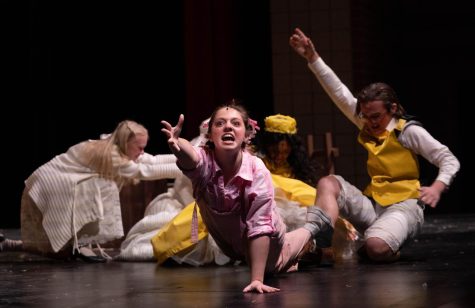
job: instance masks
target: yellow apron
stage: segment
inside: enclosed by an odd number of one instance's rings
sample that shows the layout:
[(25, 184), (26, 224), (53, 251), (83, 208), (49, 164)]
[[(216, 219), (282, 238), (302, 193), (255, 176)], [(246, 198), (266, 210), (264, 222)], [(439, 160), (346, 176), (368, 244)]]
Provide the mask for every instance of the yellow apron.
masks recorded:
[[(162, 264), (165, 260), (179, 252), (191, 247), (194, 244), (191, 239), (192, 218), (195, 201), (188, 205), (155, 235), (151, 240), (155, 257), (157, 260), (158, 264)], [(316, 188), (313, 187), (299, 180), (287, 178), (282, 176), (271, 174), (274, 187), (277, 194), (286, 196), (286, 198), (292, 201), (297, 202), (302, 206), (309, 206), (313, 205), (316, 197)], [(199, 241), (209, 234), (199, 213), (198, 207), (198, 239)]]

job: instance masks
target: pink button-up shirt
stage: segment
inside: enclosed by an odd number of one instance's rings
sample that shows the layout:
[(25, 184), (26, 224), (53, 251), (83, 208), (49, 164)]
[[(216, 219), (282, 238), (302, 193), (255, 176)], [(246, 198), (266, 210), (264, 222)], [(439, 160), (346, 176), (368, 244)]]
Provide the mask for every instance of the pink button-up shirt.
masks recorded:
[(224, 253), (234, 259), (244, 260), (247, 253), (247, 239), (262, 235), (268, 235), (271, 239), (271, 244), (281, 245), (286, 231), (286, 227), (277, 211), (274, 196), (274, 189), (270, 174), (261, 159), (244, 151), (241, 166), (237, 174), (224, 187), (224, 178), (221, 170), (214, 158), (214, 152), (201, 148), (195, 148), (201, 160), (195, 170), (183, 171), (192, 181), (194, 194), (200, 209), (200, 213), (206, 225), (208, 230)]

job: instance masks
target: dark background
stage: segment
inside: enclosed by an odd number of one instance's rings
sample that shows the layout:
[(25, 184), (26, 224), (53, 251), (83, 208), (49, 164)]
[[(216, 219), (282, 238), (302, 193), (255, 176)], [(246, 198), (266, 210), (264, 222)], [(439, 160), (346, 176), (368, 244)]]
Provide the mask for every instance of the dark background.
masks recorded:
[[(361, 58), (377, 59), (371, 63), (382, 63), (381, 67), (376, 66), (371, 69), (379, 74), (371, 82), (382, 80), (395, 87), (401, 102), (409, 114), (414, 115), (433, 136), (442, 143), (448, 146), (461, 162), (461, 169), (449, 191), (443, 195), (436, 209), (427, 208), (426, 215), (437, 214), (475, 212), (468, 193), (473, 161), (469, 158), (471, 145), (469, 124), (473, 117), (468, 111), (473, 101), (473, 87), (475, 83), (475, 10), (471, 3), (457, 0), (438, 4), (430, 1), (402, 1), (383, 1), (377, 5), (379, 14), (375, 15), (374, 20), (378, 23), (373, 34), (378, 38), (377, 43), (367, 50), (367, 56), (360, 54)], [(438, 170), (424, 159), (420, 159), (421, 169), (421, 184), (430, 185), (435, 178)], [(355, 56), (359, 47), (356, 42), (360, 39), (357, 35), (354, 39)], [(370, 3), (374, 5), (375, 1), (357, 1), (361, 3)], [(356, 88), (363, 87), (356, 82)]]
[[(2, 40), (2, 106), (8, 106), (9, 113), (4, 112), (3, 159), (6, 163), (4, 177), (3, 200), (0, 228), (19, 227), (20, 201), (25, 179), (38, 167), (74, 144), (113, 130), (118, 122), (124, 119), (134, 119), (149, 128), (150, 138), (147, 153), (168, 153), (166, 142), (160, 131), (160, 120), (165, 119), (174, 123), (181, 112), (186, 115), (184, 137), (190, 138), (196, 135), (198, 124), (209, 115), (215, 106), (233, 98), (241, 99), (253, 118), (260, 119), (273, 112), (271, 41), (269, 1), (173, 1), (157, 2), (115, 1), (32, 1), (0, 0), (0, 33)], [(462, 169), (449, 193), (445, 194), (438, 208), (426, 213), (462, 213), (474, 211), (469, 202), (462, 202), (472, 164), (468, 157), (471, 131), (465, 129), (473, 103), (475, 36), (475, 14), (468, 4), (453, 2), (440, 6), (418, 1), (386, 1), (377, 7), (372, 21), (375, 25), (372, 35), (381, 39), (379, 44), (364, 48), (365, 37), (353, 36), (354, 54), (363, 60), (370, 58), (379, 65), (371, 68), (373, 77), (393, 85), (409, 113), (417, 115), (431, 134), (451, 149), (461, 161)], [(423, 180), (435, 178), (436, 170), (423, 162)], [(364, 79), (354, 82), (358, 89), (368, 82)], [(354, 20), (355, 26), (366, 20)]]

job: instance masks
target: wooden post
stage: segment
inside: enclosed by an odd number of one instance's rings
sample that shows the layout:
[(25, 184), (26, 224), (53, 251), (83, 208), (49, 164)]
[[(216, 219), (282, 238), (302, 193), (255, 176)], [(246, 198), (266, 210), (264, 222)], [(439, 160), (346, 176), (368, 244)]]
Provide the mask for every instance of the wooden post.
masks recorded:
[(335, 172), (335, 164), (334, 159), (339, 156), (339, 149), (333, 146), (332, 140), (332, 136), (331, 132), (326, 132), (325, 135), (325, 142), (326, 154), (327, 164), (328, 174), (334, 174)]
[(314, 139), (313, 134), (308, 134), (307, 137), (307, 146), (308, 156), (311, 157), (311, 156), (314, 152)]

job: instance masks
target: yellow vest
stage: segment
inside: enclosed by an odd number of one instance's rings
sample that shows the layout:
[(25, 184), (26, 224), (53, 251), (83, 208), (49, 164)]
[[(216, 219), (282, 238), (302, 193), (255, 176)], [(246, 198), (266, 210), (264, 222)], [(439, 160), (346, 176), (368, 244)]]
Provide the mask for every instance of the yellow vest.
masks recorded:
[(364, 194), (371, 197), (384, 207), (405, 200), (419, 197), (419, 190), (420, 186), (419, 179), (419, 165), (416, 155), (408, 149), (402, 146), (397, 137), (406, 123), (405, 119), (400, 119), (392, 132), (386, 131), (383, 135), (375, 137), (368, 134), (362, 129), (359, 134), (358, 140), (368, 152), (367, 170), (372, 182), (365, 189)]

